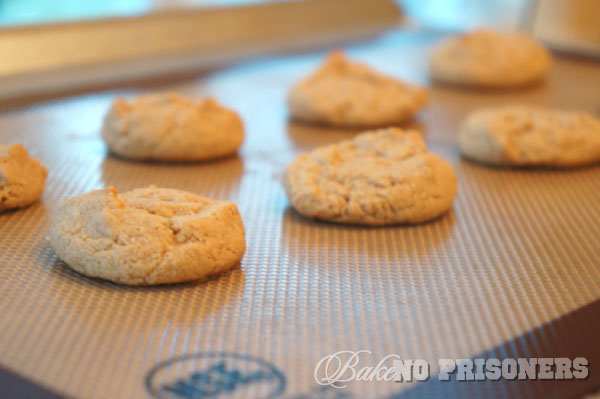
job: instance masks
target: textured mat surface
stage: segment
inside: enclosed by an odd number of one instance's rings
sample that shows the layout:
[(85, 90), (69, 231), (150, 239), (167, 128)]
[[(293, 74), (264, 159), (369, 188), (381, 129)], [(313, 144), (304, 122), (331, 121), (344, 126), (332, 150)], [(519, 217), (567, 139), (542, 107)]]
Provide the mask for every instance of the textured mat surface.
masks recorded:
[[(600, 67), (588, 61), (558, 58), (548, 84), (515, 92), (490, 93), (437, 87), (431, 91), (431, 104), (413, 124), (422, 130), (429, 147), (452, 163), (459, 177), (459, 193), (452, 210), (441, 218), (423, 225), (374, 228), (339, 226), (306, 220), (290, 209), (279, 180), (283, 170), (298, 152), (353, 136), (354, 132), (305, 126), (288, 121), (284, 100), (289, 86), (316, 65), (322, 54), (258, 60), (181, 84), (155, 88), (193, 95), (212, 94), (241, 113), (247, 128), (247, 139), (238, 157), (202, 164), (131, 163), (109, 156), (99, 136), (100, 119), (115, 95), (135, 95), (136, 91), (109, 92), (71, 98), (0, 112), (0, 143), (21, 142), (50, 169), (44, 199), (28, 208), (0, 215), (0, 364), (45, 386), (76, 398), (136, 398), (156, 396), (163, 386), (198, 371), (215, 352), (226, 352), (248, 370), (258, 366), (272, 373), (272, 378), (231, 392), (231, 397), (317, 397), (383, 398), (410, 388), (408, 383), (352, 383), (343, 391), (320, 393), (312, 373), (320, 358), (337, 351), (369, 349), (376, 360), (394, 352), (405, 358), (423, 358), (436, 365), (438, 358), (459, 358), (474, 355), (600, 298), (600, 166), (571, 170), (529, 170), (488, 168), (459, 159), (455, 138), (458, 125), (469, 110), (483, 105), (522, 102), (600, 111)], [(147, 288), (130, 288), (84, 277), (70, 270), (54, 255), (46, 237), (56, 204), (72, 196), (111, 184), (121, 191), (152, 184), (237, 202), (246, 225), (248, 248), (241, 266), (209, 282)], [(424, 35), (391, 34), (373, 42), (348, 49), (350, 54), (398, 77), (425, 84), (426, 55), (435, 37)]]

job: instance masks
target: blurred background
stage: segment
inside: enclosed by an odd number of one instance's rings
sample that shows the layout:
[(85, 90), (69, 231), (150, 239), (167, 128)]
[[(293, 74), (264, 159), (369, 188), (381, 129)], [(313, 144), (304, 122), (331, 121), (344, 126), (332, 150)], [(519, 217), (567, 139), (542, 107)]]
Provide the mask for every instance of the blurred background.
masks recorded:
[[(204, 7), (226, 6), (273, 2), (278, 0), (113, 0), (91, 1), (55, 0), (0, 0), (0, 25), (4, 26), (67, 21), (122, 16), (133, 16), (157, 11)], [(396, 0), (410, 18), (417, 22), (432, 28), (447, 29), (461, 29), (475, 26), (514, 27), (520, 22), (519, 18), (530, 4), (530, 0)]]
[(442, 34), (484, 27), (505, 30), (523, 30), (532, 34), (554, 50), (589, 57), (600, 58), (600, 0), (266, 0), (113, 0), (91, 1), (55, 0), (0, 0), (0, 99), (27, 96), (117, 83), (129, 80), (184, 73), (222, 66), (249, 57), (286, 52), (308, 51), (336, 46), (371, 37), (390, 30), (418, 30)]

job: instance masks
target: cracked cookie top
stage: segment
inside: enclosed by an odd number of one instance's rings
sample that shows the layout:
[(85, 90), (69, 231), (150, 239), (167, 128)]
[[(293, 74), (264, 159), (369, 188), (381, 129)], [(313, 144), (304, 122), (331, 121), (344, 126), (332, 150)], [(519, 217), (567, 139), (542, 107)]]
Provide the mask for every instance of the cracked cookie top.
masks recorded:
[(338, 126), (363, 127), (392, 125), (406, 121), (428, 103), (427, 92), (423, 88), (403, 82), (375, 71), (363, 64), (349, 60), (342, 52), (337, 51), (331, 53), (317, 71), (294, 86), (288, 96), (288, 105), (292, 117), (297, 120)]
[(179, 190), (159, 188), (152, 186), (120, 194), (113, 188), (93, 191), (70, 199), (61, 204), (53, 221), (50, 231), (51, 245), (59, 256), (74, 269), (90, 277), (97, 277), (128, 285), (149, 285), (180, 282), (198, 279), (219, 273), (239, 263), (245, 250), (244, 226), (235, 204), (206, 198)]
[(436, 217), (449, 209), (457, 192), (457, 179), (452, 167), (440, 157), (427, 151), (420, 133), (412, 130), (406, 131), (395, 128), (389, 128), (364, 133), (350, 140), (318, 148), (312, 152), (299, 155), (285, 171), (283, 179), (283, 186), (292, 205), (296, 210), (307, 217), (342, 223), (377, 225), (422, 222)]
[(138, 96), (129, 102), (117, 97), (105, 117), (102, 130), (102, 136), (112, 153), (122, 157), (137, 160), (182, 161), (197, 161), (217, 158), (234, 154), (242, 144), (244, 133), (243, 123), (238, 115), (233, 111), (224, 107), (212, 98), (198, 100), (185, 97), (175, 93), (161, 93)]

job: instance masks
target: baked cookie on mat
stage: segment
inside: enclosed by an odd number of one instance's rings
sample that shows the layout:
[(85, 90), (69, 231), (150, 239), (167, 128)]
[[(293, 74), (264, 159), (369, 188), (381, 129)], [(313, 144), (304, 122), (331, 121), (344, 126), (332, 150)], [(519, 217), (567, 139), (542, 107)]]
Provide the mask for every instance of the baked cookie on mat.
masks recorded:
[(177, 161), (200, 161), (222, 157), (236, 153), (243, 141), (244, 131), (242, 120), (235, 112), (221, 105), (215, 100), (211, 98), (197, 100), (185, 97), (175, 93), (154, 94), (142, 95), (129, 101), (117, 97), (103, 120), (102, 136), (111, 152), (121, 157), (136, 160)]
[(459, 131), (459, 145), (462, 154), (466, 157), (483, 163), (497, 165), (562, 167), (579, 166), (600, 162), (600, 120), (584, 112), (560, 110), (527, 105), (509, 105), (475, 111), (467, 117)]
[(46, 178), (48, 173), (46, 168), (37, 160), (30, 157), (26, 149), (20, 144), (6, 146), (0, 146), (0, 212), (11, 209), (24, 207), (38, 200), (41, 196), (43, 192)]
[(541, 80), (548, 74), (551, 63), (550, 53), (539, 43), (533, 38), (521, 33), (502, 33), (484, 29), (480, 29), (465, 34), (449, 38), (443, 41), (434, 49), (430, 58), (430, 74), (435, 81), (457, 85), (485, 88), (506, 88), (522, 86)]
[(452, 166), (440, 157), (427, 151), (422, 137), (418, 131), (389, 128), (363, 133), (350, 140), (318, 148), (312, 152), (299, 155), (286, 170), (283, 177), (283, 185), (288, 198), (294, 208), (304, 216), (332, 222), (371, 225), (379, 225), (423, 222), (437, 217), (449, 209), (457, 193), (457, 179)]
[(127, 285), (151, 285), (189, 281), (220, 273), (239, 263), (245, 251), (245, 234), (242, 219), (234, 203), (205, 198), (183, 191), (150, 186), (119, 194), (115, 188), (94, 191), (69, 199), (60, 205), (50, 229), (50, 244), (59, 257), (73, 269), (87, 276), (100, 278)]
[(287, 100), (291, 117), (296, 120), (313, 123), (344, 127), (359, 127), (388, 126), (409, 120), (429, 102), (427, 92), (423, 88), (403, 82), (375, 71), (363, 64), (349, 60), (342, 52), (337, 51), (330, 54), (316, 72), (298, 83), (291, 89)]

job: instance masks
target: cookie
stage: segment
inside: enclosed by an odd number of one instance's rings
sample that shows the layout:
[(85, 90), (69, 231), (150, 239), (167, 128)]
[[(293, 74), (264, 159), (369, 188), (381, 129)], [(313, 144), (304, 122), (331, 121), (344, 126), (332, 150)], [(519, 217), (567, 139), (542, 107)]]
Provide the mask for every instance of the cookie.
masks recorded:
[(296, 120), (313, 123), (344, 127), (359, 127), (388, 126), (404, 122), (410, 119), (429, 102), (427, 93), (423, 88), (402, 82), (396, 79), (377, 72), (360, 63), (348, 60), (342, 52), (332, 52), (321, 67), (310, 76), (296, 84), (291, 90), (287, 100), (291, 117)]
[(243, 143), (244, 131), (242, 120), (235, 112), (222, 106), (211, 98), (200, 100), (191, 99), (174, 93), (142, 95), (128, 102), (121, 98), (117, 98), (104, 118), (102, 136), (111, 152), (124, 158), (135, 160), (178, 161), (199, 161), (212, 159), (234, 154)]
[(578, 166), (600, 162), (600, 120), (584, 112), (557, 110), (525, 105), (511, 105), (479, 110), (469, 115), (460, 129), (459, 142), (461, 153), (466, 157), (483, 163), (498, 165), (549, 166), (561, 167)]
[(24, 207), (38, 200), (42, 195), (47, 174), (47, 170), (38, 160), (31, 158), (25, 148), (20, 144), (6, 146), (0, 146), (0, 212), (11, 209)]
[(50, 229), (50, 244), (59, 257), (73, 269), (87, 276), (100, 278), (127, 285), (151, 285), (189, 281), (220, 273), (239, 263), (245, 251), (245, 236), (243, 223), (235, 204), (206, 198), (182, 191), (151, 186), (120, 194), (113, 188), (93, 191), (70, 199), (60, 205)]
[(294, 208), (304, 216), (332, 222), (371, 225), (379, 225), (423, 222), (437, 217), (449, 209), (457, 192), (457, 178), (451, 165), (438, 156), (427, 151), (419, 131), (388, 128), (363, 133), (353, 139), (318, 148), (312, 152), (299, 155), (284, 172), (283, 185), (288, 198)]
[(502, 33), (481, 29), (458, 36), (448, 38), (434, 49), (430, 58), (430, 74), (435, 81), (457, 85), (485, 88), (506, 88), (522, 86), (541, 80), (548, 74), (551, 63), (551, 57), (548, 51), (539, 43), (532, 38), (522, 33)]

